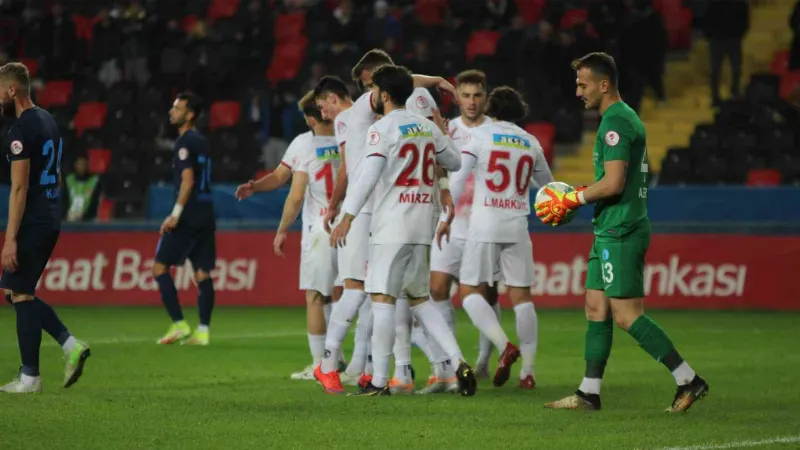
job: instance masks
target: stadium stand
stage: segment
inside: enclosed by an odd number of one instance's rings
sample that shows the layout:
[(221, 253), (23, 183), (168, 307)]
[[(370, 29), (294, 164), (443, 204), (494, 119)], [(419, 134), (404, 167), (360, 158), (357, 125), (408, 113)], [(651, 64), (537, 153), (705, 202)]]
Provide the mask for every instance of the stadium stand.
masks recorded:
[[(637, 2), (566, 0), (515, 0), (498, 9), (478, 1), (432, 0), (398, 0), (380, 3), (339, 0), (196, 0), (108, 2), (87, 0), (79, 2), (4, 2), (3, 60), (25, 61), (36, 80), (35, 102), (50, 110), (63, 130), (68, 151), (62, 165), (68, 171), (76, 154), (88, 155), (91, 170), (108, 178), (99, 217), (140, 217), (148, 185), (170, 181), (170, 143), (176, 132), (166, 121), (172, 95), (184, 89), (196, 90), (207, 102), (207, 113), (201, 124), (212, 143), (216, 181), (237, 182), (273, 168), (291, 139), (306, 128), (294, 104), (321, 74), (337, 74), (349, 80), (349, 69), (363, 51), (376, 46), (386, 48), (398, 62), (417, 72), (450, 77), (471, 66), (485, 70), (493, 84), (511, 84), (523, 90), (532, 108), (529, 117), (520, 124), (540, 139), (559, 179), (575, 185), (591, 181), (590, 165), (585, 163), (595, 133), (575, 95), (570, 60), (588, 51), (601, 50), (615, 54), (621, 69), (623, 97), (639, 110), (648, 128), (650, 160), (660, 184), (731, 183), (770, 185), (780, 183), (800, 184), (797, 109), (800, 71), (790, 69), (788, 45), (764, 24), (785, 23), (790, 2), (763, 2), (754, 7), (745, 49), (745, 73), (751, 77), (744, 97), (725, 102), (714, 112), (707, 90), (707, 45), (693, 33), (701, 24), (691, 2), (676, 0), (648, 0)], [(666, 103), (642, 94), (647, 75), (662, 79), (666, 89)], [(457, 114), (452, 100), (433, 94), (446, 114)], [(2, 162), (0, 181), (7, 182), (7, 162)], [(649, 46), (621, 45), (639, 39)], [(639, 64), (643, 50), (648, 56), (646, 65)]]

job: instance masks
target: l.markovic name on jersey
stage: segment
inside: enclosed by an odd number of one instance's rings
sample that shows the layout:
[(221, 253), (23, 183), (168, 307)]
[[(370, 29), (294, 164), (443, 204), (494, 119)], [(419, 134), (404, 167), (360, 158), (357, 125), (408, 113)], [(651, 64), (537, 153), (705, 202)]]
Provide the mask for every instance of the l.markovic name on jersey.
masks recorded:
[(492, 197), (484, 197), (484, 206), (487, 207), (500, 209), (513, 210), (526, 210), (529, 206), (526, 202), (512, 199), (508, 199)]
[(399, 194), (399, 203), (404, 204), (428, 204), (432, 203), (432, 195), (429, 193), (421, 193), (418, 191), (410, 191), (408, 192), (404, 192)]
[(529, 140), (522, 137), (516, 135), (498, 134), (493, 134), (493, 141), (494, 145), (519, 149), (522, 150), (531, 150), (531, 144)]

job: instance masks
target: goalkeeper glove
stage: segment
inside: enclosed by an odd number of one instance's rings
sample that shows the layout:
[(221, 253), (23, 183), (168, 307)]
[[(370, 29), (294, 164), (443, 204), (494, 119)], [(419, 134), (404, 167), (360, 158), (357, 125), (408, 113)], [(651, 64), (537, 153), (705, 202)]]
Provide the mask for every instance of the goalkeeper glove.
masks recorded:
[(569, 214), (573, 211), (586, 203), (581, 194), (587, 187), (583, 186), (576, 188), (573, 192), (565, 193), (555, 191), (549, 188), (545, 188), (544, 192), (550, 197), (550, 199), (538, 205), (536, 214), (544, 224), (552, 224), (552, 226), (556, 226)]

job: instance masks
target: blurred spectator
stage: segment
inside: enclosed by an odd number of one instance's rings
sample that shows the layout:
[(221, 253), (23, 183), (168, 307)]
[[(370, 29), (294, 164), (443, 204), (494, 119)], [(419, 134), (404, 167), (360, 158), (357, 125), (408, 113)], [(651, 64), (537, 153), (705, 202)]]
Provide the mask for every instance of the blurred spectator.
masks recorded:
[(503, 69), (499, 74), (503, 77), (494, 82), (495, 85), (504, 85), (515, 86), (518, 84), (516, 79), (520, 74), (520, 67), (526, 64), (522, 62), (522, 55), (525, 48), (526, 28), (524, 18), (520, 15), (515, 15), (511, 20), (510, 28), (503, 33), (496, 49), (496, 56), (498, 61), (504, 61)]
[(332, 16), (331, 38), (334, 43), (353, 43), (358, 46), (362, 41), (362, 30), (360, 25), (356, 19), (355, 13), (351, 0), (343, 0), (334, 10)]
[(791, 46), (789, 66), (789, 70), (796, 70), (800, 69), (800, 0), (798, 0), (796, 4), (790, 20), (790, 26), (793, 33), (793, 37)]
[(369, 47), (380, 47), (383, 42), (390, 38), (396, 41), (402, 37), (402, 25), (394, 16), (390, 14), (388, 1), (384, 0), (377, 0), (374, 6), (374, 15), (367, 21), (366, 32), (366, 42)]
[(742, 64), (742, 42), (749, 27), (749, 4), (747, 0), (715, 0), (706, 2), (702, 22), (702, 28), (709, 43), (711, 78), (711, 91), (712, 101), (715, 106), (720, 104), (719, 86), (723, 61), (727, 58), (730, 62), (732, 75), (731, 94), (732, 98), (738, 98), (740, 93), (740, 83)]
[(621, 86), (624, 97), (634, 109), (638, 110), (645, 86), (652, 88), (658, 101), (662, 102), (666, 101), (663, 79), (665, 59), (667, 48), (667, 35), (661, 16), (649, 0), (623, 0), (620, 21), (619, 50), (620, 58), (619, 64), (622, 77)]
[(480, 16), (477, 22), (481, 29), (498, 29), (511, 22), (511, 20), (517, 13), (517, 8), (514, 0), (486, 0), (482, 8), (479, 12)]
[(52, 4), (50, 15), (43, 20), (41, 26), (42, 52), (47, 56), (48, 72), (55, 75), (61, 76), (73, 73), (74, 64), (76, 59), (77, 42), (75, 26), (65, 12), (62, 4), (57, 2)]
[(74, 162), (74, 172), (66, 176), (66, 180), (65, 185), (66, 189), (62, 190), (62, 205), (65, 219), (70, 222), (87, 221), (96, 218), (101, 190), (100, 185), (100, 176), (92, 174), (88, 171), (88, 160), (84, 155), (78, 155)]
[(413, 51), (407, 58), (404, 63), (412, 72), (423, 74), (436, 74), (441, 73), (439, 64), (432, 57), (427, 40), (423, 39), (417, 39), (413, 45)]
[(148, 52), (147, 43), (149, 38), (146, 34), (144, 27), (144, 21), (146, 17), (146, 11), (138, 0), (133, 0), (125, 8), (112, 11), (112, 17), (116, 15), (122, 24), (122, 36), (123, 42), (121, 49), (125, 79), (136, 83), (140, 86), (145, 86), (150, 78), (148, 68)]

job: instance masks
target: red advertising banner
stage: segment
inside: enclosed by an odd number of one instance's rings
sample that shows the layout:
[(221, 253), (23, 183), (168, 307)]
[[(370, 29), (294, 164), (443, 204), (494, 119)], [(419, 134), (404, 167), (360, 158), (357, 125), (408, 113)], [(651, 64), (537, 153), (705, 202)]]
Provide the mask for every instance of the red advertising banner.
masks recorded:
[[(800, 236), (755, 236), (728, 234), (654, 234), (647, 258), (645, 281), (648, 306), (658, 308), (800, 310), (800, 300), (791, 281), (800, 265)], [(145, 232), (63, 232), (56, 249), (39, 283), (37, 294), (54, 304), (69, 305), (160, 305), (160, 298), (151, 272), (158, 234)], [(272, 251), (273, 232), (220, 231), (217, 238), (218, 263), (214, 275), (217, 305), (303, 306), (304, 298), (298, 289), (300, 233), (290, 234), (286, 247), (287, 258), (276, 257)], [(537, 307), (582, 307), (587, 256), (592, 237), (588, 234), (548, 234), (533, 234), (536, 282), (532, 289)], [(197, 298), (189, 265), (176, 269), (174, 276), (183, 304), (194, 304)]]

